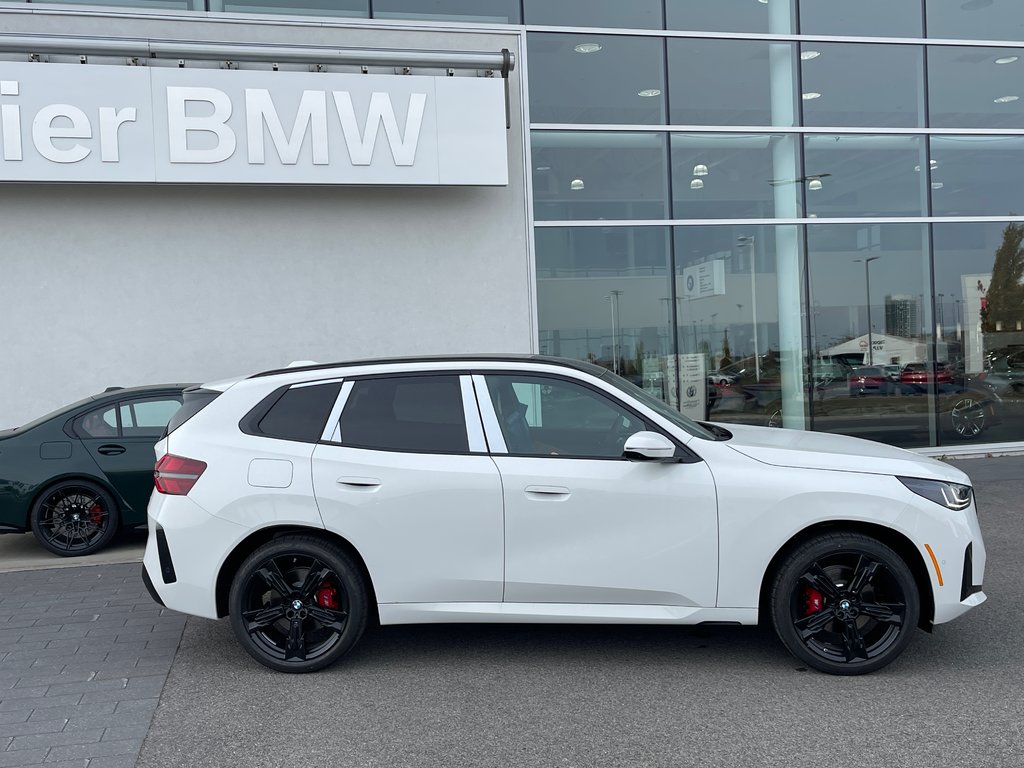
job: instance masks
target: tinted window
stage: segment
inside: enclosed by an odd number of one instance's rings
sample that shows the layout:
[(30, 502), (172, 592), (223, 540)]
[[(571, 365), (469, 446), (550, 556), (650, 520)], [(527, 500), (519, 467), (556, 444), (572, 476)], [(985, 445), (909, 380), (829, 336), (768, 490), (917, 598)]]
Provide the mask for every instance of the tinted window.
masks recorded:
[(74, 430), (79, 437), (92, 438), (117, 437), (119, 433), (117, 419), (117, 406), (111, 406), (106, 408), (97, 409), (81, 416), (75, 421)]
[(630, 435), (648, 428), (645, 423), (618, 403), (593, 390), (573, 382), (554, 378), (507, 375), (486, 376), (489, 393), (509, 453), (544, 456), (569, 456), (593, 458), (621, 458), (625, 440)]
[(463, 453), (468, 451), (468, 441), (460, 383), (458, 376), (422, 376), (418, 377), (392, 377), (355, 381), (340, 421), (341, 442), (345, 444), (364, 448), (416, 452)]
[(286, 389), (257, 424), (257, 431), (266, 436), (280, 439), (307, 442), (315, 442), (319, 440), (323, 432), (327, 419), (336, 400), (341, 386), (340, 381), (335, 383), (312, 386), (299, 386)]
[(172, 416), (177, 412), (181, 405), (181, 400), (176, 398), (165, 398), (151, 400), (123, 402), (120, 406), (121, 412), (121, 423), (124, 436), (159, 436)]

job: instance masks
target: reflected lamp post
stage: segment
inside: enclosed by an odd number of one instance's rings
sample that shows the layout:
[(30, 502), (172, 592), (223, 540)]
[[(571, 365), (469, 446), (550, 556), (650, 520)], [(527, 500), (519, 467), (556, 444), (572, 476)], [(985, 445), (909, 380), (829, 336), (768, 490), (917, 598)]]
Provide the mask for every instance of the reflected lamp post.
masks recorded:
[(873, 256), (862, 259), (855, 259), (854, 262), (863, 262), (865, 266), (865, 284), (868, 336), (868, 353), (865, 365), (873, 365), (873, 344), (871, 314), (870, 284), (869, 275), (869, 266), (871, 262), (882, 257), (879, 256)]
[(618, 375), (618, 342), (617, 338), (618, 332), (618, 303), (619, 297), (624, 291), (620, 289), (615, 289), (610, 291), (610, 295), (605, 297), (610, 300), (611, 312), (612, 351), (613, 372)]
[(736, 240), (738, 247), (749, 245), (750, 251), (750, 273), (753, 338), (756, 380), (760, 382), (760, 365), (757, 320), (757, 307), (755, 273), (756, 251), (756, 243), (754, 235), (739, 235)]

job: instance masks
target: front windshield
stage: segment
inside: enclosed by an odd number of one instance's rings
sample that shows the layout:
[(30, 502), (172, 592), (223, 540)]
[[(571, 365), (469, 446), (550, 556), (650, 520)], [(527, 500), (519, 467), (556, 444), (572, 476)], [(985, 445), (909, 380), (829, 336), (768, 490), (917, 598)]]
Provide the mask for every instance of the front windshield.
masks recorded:
[(602, 379), (639, 401), (689, 434), (702, 439), (711, 440), (717, 440), (716, 436), (706, 428), (695, 422), (667, 404), (663, 401), (627, 380), (606, 369), (601, 375)]

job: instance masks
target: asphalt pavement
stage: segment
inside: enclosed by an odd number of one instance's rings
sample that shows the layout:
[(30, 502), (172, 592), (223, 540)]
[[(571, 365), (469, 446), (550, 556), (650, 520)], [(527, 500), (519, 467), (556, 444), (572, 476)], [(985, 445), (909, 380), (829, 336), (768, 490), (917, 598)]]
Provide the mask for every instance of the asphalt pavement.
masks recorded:
[(960, 461), (975, 483), (988, 553), (986, 604), (929, 635), (919, 631), (902, 657), (878, 674), (841, 679), (807, 670), (787, 654), (770, 632), (756, 628), (716, 628), (454, 625), (379, 628), (369, 632), (351, 656), (326, 671), (301, 677), (274, 673), (258, 665), (238, 647), (227, 623), (182, 617), (160, 609), (142, 592), (136, 565), (108, 565), (0, 575), (0, 765), (138, 766), (145, 768), (314, 765), (411, 767), (502, 766), (916, 766), (1021, 766), (1024, 762), (1024, 683), (1018, 640), (1024, 621), (1024, 568), (1019, 554), (1024, 546), (1024, 457)]

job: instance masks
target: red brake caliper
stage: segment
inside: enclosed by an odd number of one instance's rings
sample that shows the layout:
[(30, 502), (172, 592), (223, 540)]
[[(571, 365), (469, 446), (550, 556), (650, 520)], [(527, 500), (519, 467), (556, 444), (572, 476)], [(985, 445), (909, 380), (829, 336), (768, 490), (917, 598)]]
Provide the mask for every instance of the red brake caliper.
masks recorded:
[(323, 608), (334, 610), (338, 608), (337, 601), (337, 589), (331, 584), (325, 584), (317, 591), (315, 599), (317, 605)]
[(805, 587), (805, 616), (813, 614), (822, 610), (823, 604), (823, 598), (821, 593), (817, 590), (810, 587)]
[(103, 520), (103, 511), (101, 506), (99, 503), (95, 503), (89, 510), (90, 521), (96, 526), (101, 527)]

